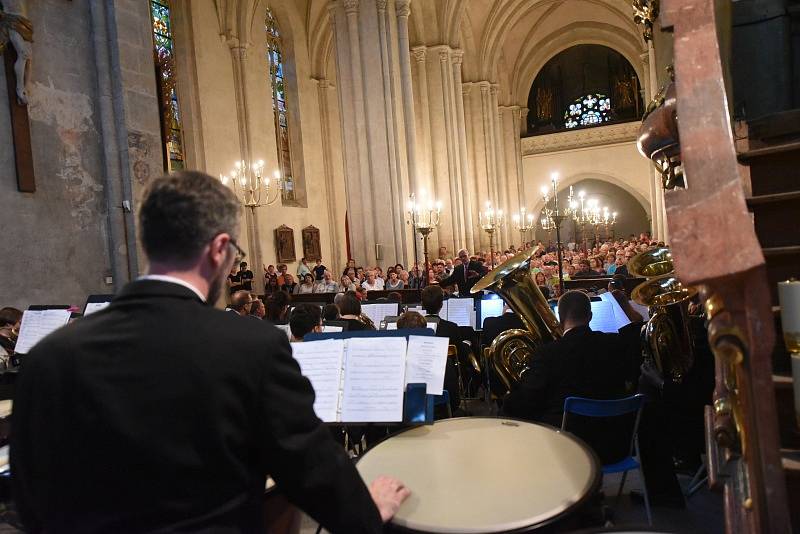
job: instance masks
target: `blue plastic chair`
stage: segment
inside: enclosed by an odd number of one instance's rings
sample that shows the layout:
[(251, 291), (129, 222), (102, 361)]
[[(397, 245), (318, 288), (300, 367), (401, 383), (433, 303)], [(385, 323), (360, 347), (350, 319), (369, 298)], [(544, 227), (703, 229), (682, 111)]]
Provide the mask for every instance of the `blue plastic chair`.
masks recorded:
[(642, 477), (643, 493), (648, 524), (652, 525), (651, 509), (643, 472), (641, 468), (638, 438), (638, 428), (645, 396), (641, 394), (637, 394), (623, 399), (613, 400), (599, 400), (576, 397), (569, 397), (565, 399), (561, 430), (566, 430), (567, 417), (570, 413), (587, 417), (615, 417), (635, 413), (630, 447), (627, 456), (622, 460), (616, 463), (602, 466), (603, 474), (623, 473), (617, 497), (621, 497), (628, 471), (638, 469)]

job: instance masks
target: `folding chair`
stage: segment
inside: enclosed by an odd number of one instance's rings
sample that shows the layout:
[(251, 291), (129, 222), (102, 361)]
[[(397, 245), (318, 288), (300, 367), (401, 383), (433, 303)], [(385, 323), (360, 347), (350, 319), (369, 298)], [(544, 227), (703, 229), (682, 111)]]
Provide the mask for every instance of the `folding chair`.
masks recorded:
[(645, 397), (641, 393), (627, 398), (615, 400), (599, 400), (576, 397), (567, 397), (564, 404), (564, 415), (562, 421), (562, 431), (568, 431), (567, 426), (568, 414), (574, 414), (586, 417), (606, 418), (622, 416), (635, 413), (631, 435), (631, 441), (625, 457), (616, 463), (601, 466), (603, 474), (623, 473), (617, 497), (621, 497), (628, 471), (638, 469), (642, 477), (643, 493), (648, 524), (652, 526), (652, 519), (649, 498), (641, 465), (637, 432)]

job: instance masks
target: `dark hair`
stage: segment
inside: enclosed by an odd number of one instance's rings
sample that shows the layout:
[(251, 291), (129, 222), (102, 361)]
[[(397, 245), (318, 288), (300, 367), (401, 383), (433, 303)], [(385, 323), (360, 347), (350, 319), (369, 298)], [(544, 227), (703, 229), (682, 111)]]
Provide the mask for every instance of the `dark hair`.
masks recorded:
[(422, 328), (427, 328), (427, 323), (424, 317), (416, 311), (407, 311), (398, 318), (397, 325), (397, 329)]
[(559, 317), (562, 324), (568, 321), (580, 323), (588, 323), (591, 318), (591, 303), (589, 297), (584, 292), (576, 290), (571, 290), (564, 293), (558, 301), (558, 307)]
[(151, 260), (188, 262), (194, 260), (212, 239), (223, 232), (235, 236), (239, 230), (240, 205), (233, 193), (216, 178), (198, 171), (181, 171), (155, 180), (148, 186), (139, 209), (139, 222), (142, 248)]
[(395, 291), (393, 291), (389, 293), (388, 292), (387, 299), (389, 302), (398, 302), (398, 303), (402, 302), (402, 296), (399, 292)]
[(421, 295), (422, 306), (428, 314), (437, 314), (442, 308), (444, 297), (444, 293), (440, 286), (436, 285), (429, 285), (422, 290)]
[(340, 302), (338, 303), (341, 315), (354, 315), (356, 316), (361, 314), (361, 304), (355, 292), (351, 291), (347, 291), (342, 297)]
[[(259, 318), (257, 314), (260, 307), (265, 305), (264, 304), (263, 302), (260, 298), (256, 298), (252, 300), (249, 315)], [(266, 306), (265, 309), (266, 311)]]
[(339, 307), (335, 304), (327, 304), (323, 307), (322, 312), (322, 316), (324, 320), (337, 320), (340, 318), (340, 314)]
[(614, 275), (609, 283), (611, 287), (618, 290), (625, 291), (625, 286), (624, 282), (626, 278), (623, 274), (615, 274)]
[(298, 339), (302, 339), (307, 334), (313, 331), (315, 327), (320, 325), (321, 321), (321, 311), (318, 305), (307, 303), (300, 303), (292, 310), (289, 322), (291, 332), (294, 337)]
[(22, 317), (23, 312), (18, 309), (11, 307), (5, 307), (0, 310), (0, 327), (8, 325), (13, 325), (20, 321)]
[(266, 314), (265, 318), (275, 322), (284, 320), (286, 310), (291, 300), (289, 294), (283, 291), (278, 291), (269, 295), (266, 305)]

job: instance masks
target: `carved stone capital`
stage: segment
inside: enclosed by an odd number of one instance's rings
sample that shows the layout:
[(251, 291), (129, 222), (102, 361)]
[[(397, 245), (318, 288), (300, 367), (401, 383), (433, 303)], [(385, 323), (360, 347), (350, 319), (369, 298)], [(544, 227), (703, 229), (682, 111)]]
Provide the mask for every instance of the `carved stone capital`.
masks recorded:
[(358, 12), (359, 8), (359, 0), (343, 0), (344, 11), (348, 14), (353, 14)]
[(478, 82), (478, 84), (480, 88), (481, 93), (485, 95), (489, 94), (490, 88), (490, 83), (487, 81), (480, 81), (482, 82)]
[(452, 60), (453, 64), (460, 65), (463, 63), (464, 51), (460, 49), (455, 49), (457, 50), (452, 50), (451, 57), (452, 55)]
[(398, 18), (405, 18), (409, 17), (410, 13), (410, 8), (411, 0), (396, 0), (396, 14)]
[(424, 46), (413, 47), (412, 51), (415, 61), (422, 63), (426, 62), (427, 54), (427, 48)]
[(438, 51), (439, 59), (441, 63), (446, 63), (450, 57), (450, 51), (449, 49), (445, 47), (441, 47)]
[(470, 93), (472, 88), (472, 84), (470, 83), (462, 83), (462, 95), (467, 97)]
[(490, 91), (491, 95), (495, 96), (498, 94), (499, 90), (499, 85), (497, 84), (490, 84)]
[(379, 13), (382, 13), (386, 11), (387, 4), (388, 0), (376, 0), (376, 6)]

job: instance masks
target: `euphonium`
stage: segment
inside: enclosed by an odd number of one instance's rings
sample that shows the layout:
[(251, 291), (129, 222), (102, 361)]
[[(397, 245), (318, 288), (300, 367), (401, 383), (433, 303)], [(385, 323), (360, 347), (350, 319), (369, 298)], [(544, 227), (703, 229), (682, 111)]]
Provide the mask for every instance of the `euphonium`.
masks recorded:
[(632, 258), (628, 264), (628, 270), (631, 275), (648, 277), (648, 280), (638, 285), (633, 291), (631, 297), (634, 302), (650, 307), (651, 317), (643, 327), (641, 336), (645, 359), (652, 361), (660, 372), (676, 382), (680, 382), (693, 364), (693, 353), (687, 306), (689, 300), (697, 294), (696, 288), (683, 286), (675, 275), (670, 252), (666, 246), (646, 251)]
[(518, 314), (528, 330), (512, 329), (501, 333), (493, 342), (489, 350), (489, 361), (507, 390), (511, 389), (512, 384), (519, 381), (523, 373), (529, 369), (534, 350), (541, 344), (560, 338), (563, 332), (561, 326), (538, 287), (530, 270), (530, 261), (533, 255), (533, 249), (520, 253), (497, 267), (485, 276), (470, 290), (472, 294), (488, 289), (500, 295), (512, 310)]

